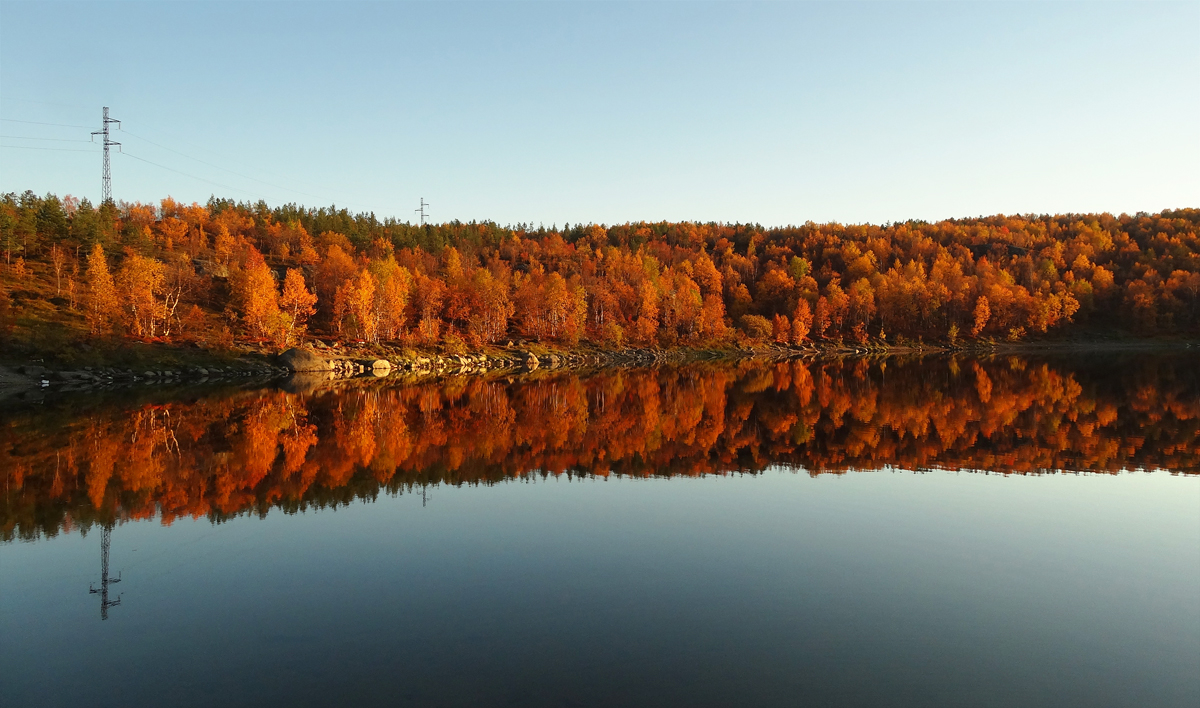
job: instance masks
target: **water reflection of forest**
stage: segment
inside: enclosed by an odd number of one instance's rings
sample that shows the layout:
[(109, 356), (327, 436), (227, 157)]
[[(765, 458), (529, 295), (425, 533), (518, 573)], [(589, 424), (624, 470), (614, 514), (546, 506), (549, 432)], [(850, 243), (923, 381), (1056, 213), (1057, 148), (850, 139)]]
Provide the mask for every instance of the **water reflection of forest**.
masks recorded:
[(9, 412), (0, 431), (0, 468), (4, 483), (3, 538), (26, 538), (130, 518), (221, 517), (343, 503), (430, 484), (486, 484), (524, 476), (570, 475), (687, 476), (759, 471), (779, 463), (816, 474), (890, 466), (911, 469), (935, 467), (1021, 473), (1055, 470), (1115, 471), (1140, 468), (1190, 473), (1200, 472), (1200, 377), (1196, 357), (1155, 356), (1061, 362), (1008, 358), (709, 364), (657, 369), (612, 371), (588, 376), (561, 373), (514, 381), (463, 377), (409, 385), (378, 381), (297, 394), (286, 390), (203, 392), (181, 400), (68, 402)]

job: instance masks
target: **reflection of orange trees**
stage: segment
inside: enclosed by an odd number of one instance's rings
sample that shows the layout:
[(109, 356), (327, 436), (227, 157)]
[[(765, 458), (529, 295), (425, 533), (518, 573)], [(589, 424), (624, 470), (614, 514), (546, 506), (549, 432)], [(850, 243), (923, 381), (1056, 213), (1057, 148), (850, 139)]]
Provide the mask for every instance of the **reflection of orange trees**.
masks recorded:
[(1186, 365), (1157, 360), (1144, 368), (1067, 372), (1049, 364), (1014, 359), (983, 361), (784, 363), (692, 366), (674, 369), (619, 371), (583, 378), (568, 373), (515, 384), (466, 377), (410, 386), (371, 385), (306, 395), (276, 391), (233, 394), (190, 402), (101, 408), (54, 421), (51, 412), (12, 417), (0, 431), (0, 459), (6, 491), (3, 524), (6, 539), (123, 518), (224, 517), (240, 513), (341, 503), (426, 483), (475, 484), (526, 475), (691, 475), (760, 470), (773, 463), (804, 467), (813, 473), (888, 466), (982, 469), (1010, 472), (1159, 468), (1192, 473), (1200, 471), (1200, 400), (1196, 376)]

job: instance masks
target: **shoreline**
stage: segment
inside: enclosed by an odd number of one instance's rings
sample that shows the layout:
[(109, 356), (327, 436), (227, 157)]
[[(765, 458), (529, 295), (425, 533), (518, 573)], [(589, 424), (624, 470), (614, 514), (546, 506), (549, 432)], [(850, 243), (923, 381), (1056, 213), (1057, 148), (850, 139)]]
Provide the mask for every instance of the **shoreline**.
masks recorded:
[[(588, 345), (565, 348), (522, 342), (461, 353), (370, 345), (329, 345), (318, 339), (278, 354), (260, 350), (216, 352), (163, 344), (158, 351), (138, 351), (136, 363), (115, 366), (105, 355), (68, 363), (46, 362), (48, 355), (17, 358), (0, 355), (0, 400), (30, 393), (97, 391), (147, 385), (262, 384), (294, 378), (306, 381), (305, 389), (320, 381), (386, 378), (420, 380), (445, 376), (518, 375), (537, 371), (596, 370), (716, 361), (860, 358), (953, 355), (981, 356), (1173, 352), (1195, 351), (1200, 357), (1200, 340), (1119, 340), (1085, 339), (1013, 342), (925, 343), (893, 345), (876, 342), (853, 345), (828, 341), (801, 346), (769, 345), (710, 348), (691, 347), (606, 349)], [(134, 346), (116, 349), (117, 356), (130, 353)]]

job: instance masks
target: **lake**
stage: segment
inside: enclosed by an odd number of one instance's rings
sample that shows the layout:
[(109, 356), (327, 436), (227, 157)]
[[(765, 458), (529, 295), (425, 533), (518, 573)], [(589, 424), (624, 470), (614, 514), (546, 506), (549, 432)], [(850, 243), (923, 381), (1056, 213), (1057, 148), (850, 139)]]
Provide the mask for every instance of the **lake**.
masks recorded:
[(1178, 353), (905, 358), (705, 363), (647, 369), (327, 382), (300, 378), (270, 386), (155, 386), (5, 402), (0, 437), (4, 497), (0, 527), (0, 693), (5, 706), (399, 705), (499, 706), (690, 705), (1197, 706), (1200, 696), (1200, 354)]

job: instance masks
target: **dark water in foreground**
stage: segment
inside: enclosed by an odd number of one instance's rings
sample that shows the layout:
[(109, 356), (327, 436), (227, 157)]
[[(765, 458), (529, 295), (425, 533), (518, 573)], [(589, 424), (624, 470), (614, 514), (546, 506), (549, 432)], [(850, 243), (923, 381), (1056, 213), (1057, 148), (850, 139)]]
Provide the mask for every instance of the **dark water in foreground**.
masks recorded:
[[(579, 376), (543, 373), (528, 380), (357, 383), (340, 389), (157, 391), (13, 406), (0, 416), (4, 543), (0, 545), (0, 703), (6, 706), (105, 705), (1197, 705), (1200, 700), (1200, 370), (1195, 356), (1106, 357), (1070, 361), (1014, 359), (712, 365)], [(100, 546), (111, 528), (109, 606), (102, 614)]]

